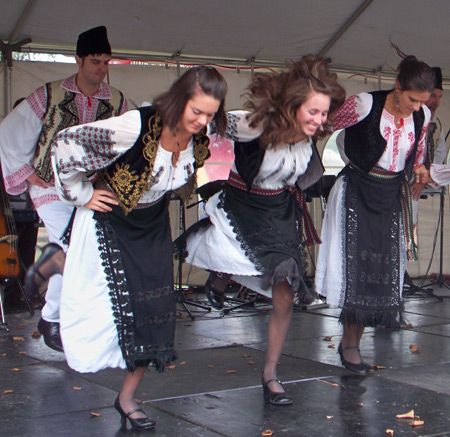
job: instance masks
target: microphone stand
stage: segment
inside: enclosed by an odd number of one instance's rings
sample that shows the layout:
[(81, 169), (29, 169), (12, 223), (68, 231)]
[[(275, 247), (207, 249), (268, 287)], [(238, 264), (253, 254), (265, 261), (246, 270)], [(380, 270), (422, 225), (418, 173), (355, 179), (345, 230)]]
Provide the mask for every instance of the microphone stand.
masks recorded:
[[(186, 299), (185, 294), (186, 289), (184, 288), (182, 283), (183, 265), (184, 261), (181, 255), (178, 258), (178, 282), (179, 283), (175, 284), (177, 292), (176, 293), (176, 301), (183, 309), (188, 315), (193, 322), (195, 317), (187, 306), (188, 305), (204, 310), (211, 313), (211, 307)], [(185, 214), (185, 208), (184, 201), (179, 197), (175, 197), (170, 200), (179, 200), (179, 227), (180, 235), (184, 233), (186, 229)]]

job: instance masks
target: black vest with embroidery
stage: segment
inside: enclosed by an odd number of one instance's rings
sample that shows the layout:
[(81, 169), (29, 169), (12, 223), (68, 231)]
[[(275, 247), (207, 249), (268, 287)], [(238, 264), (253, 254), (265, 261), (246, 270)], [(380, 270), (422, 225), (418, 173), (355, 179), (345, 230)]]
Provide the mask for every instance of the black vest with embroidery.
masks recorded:
[[(344, 149), (346, 155), (350, 161), (363, 171), (367, 173), (374, 167), (381, 157), (385, 150), (387, 142), (383, 137), (380, 131), (380, 123), (383, 110), (387, 96), (391, 91), (376, 91), (370, 93), (374, 99), (370, 113), (362, 120), (356, 124), (345, 129)], [(405, 167), (406, 174), (410, 177), (415, 159), (422, 129), (424, 122), (424, 112), (422, 108), (413, 114), (414, 127), (415, 137), (415, 142), (412, 153), (407, 160)]]
[[(46, 112), (42, 121), (42, 128), (37, 142), (34, 163), (36, 174), (44, 180), (48, 182), (53, 178), (53, 171), (51, 161), (51, 149), (50, 144), (54, 137), (62, 130), (80, 124), (77, 106), (75, 100), (75, 93), (68, 91), (61, 87), (63, 80), (46, 83), (47, 101), (47, 105)], [(112, 94), (112, 98), (108, 100), (99, 98), (95, 120), (100, 120), (107, 119), (114, 115), (116, 116), (120, 114), (124, 101), (124, 95), (113, 87), (109, 87)]]
[[(144, 191), (148, 190), (157, 182), (152, 173), (159, 145), (162, 128), (162, 121), (160, 116), (153, 107), (138, 108), (141, 116), (141, 131), (138, 138), (133, 146), (112, 164), (99, 172), (100, 176), (114, 192), (125, 214), (127, 214), (136, 207)], [(205, 128), (199, 133), (193, 136), (194, 173), (189, 179), (186, 185), (175, 191), (184, 201), (192, 193), (195, 187), (195, 180), (196, 170), (204, 165), (205, 160), (210, 156), (209, 141)]]

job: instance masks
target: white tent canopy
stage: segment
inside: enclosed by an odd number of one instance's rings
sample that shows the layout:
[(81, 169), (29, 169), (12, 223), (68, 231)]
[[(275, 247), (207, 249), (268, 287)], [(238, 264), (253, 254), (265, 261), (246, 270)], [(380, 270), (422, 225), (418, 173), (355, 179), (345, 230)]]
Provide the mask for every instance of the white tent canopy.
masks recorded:
[(400, 59), (390, 47), (389, 37), (407, 53), (412, 53), (431, 65), (441, 65), (447, 78), (450, 74), (450, 46), (447, 28), (450, 15), (450, 0), (337, 0), (188, 0), (184, 1), (164, 0), (0, 0), (0, 39), (9, 46), (28, 38), (32, 41), (24, 46), (24, 50), (42, 51), (73, 52), (78, 34), (82, 31), (98, 25), (107, 26), (111, 44), (116, 55), (131, 56), (150, 59), (179, 59), (185, 62), (207, 60), (211, 62), (263, 65), (280, 65), (287, 59), (296, 59), (311, 52), (332, 59), (332, 67), (338, 70), (361, 72), (392, 72)]

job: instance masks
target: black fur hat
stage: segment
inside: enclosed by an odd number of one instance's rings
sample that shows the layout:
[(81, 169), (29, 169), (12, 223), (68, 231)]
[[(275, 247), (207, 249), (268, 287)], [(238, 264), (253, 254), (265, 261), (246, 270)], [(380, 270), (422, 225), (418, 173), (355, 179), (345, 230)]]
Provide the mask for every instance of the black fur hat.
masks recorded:
[(432, 69), (435, 74), (436, 81), (435, 82), (435, 88), (442, 90), (443, 90), (442, 83), (442, 72), (440, 67), (433, 67)]
[(111, 55), (111, 47), (108, 40), (107, 35), (107, 30), (105, 26), (99, 26), (86, 31), (80, 34), (77, 42), (76, 53), (79, 57), (83, 57), (89, 55), (93, 55), (106, 54)]

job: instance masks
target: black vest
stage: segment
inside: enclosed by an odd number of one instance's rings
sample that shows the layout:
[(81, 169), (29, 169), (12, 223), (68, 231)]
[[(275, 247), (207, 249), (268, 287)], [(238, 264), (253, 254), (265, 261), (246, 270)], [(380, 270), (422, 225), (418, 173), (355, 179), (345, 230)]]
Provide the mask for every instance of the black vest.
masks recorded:
[[(144, 191), (149, 189), (157, 182), (152, 175), (153, 166), (156, 158), (163, 124), (159, 113), (152, 107), (138, 108), (141, 116), (141, 131), (138, 138), (133, 146), (113, 163), (99, 172), (99, 175), (115, 193), (122, 208), (127, 215), (137, 205)], [(205, 129), (193, 136), (194, 166), (195, 171), (204, 164), (205, 160), (210, 156), (209, 140)], [(195, 172), (188, 182), (188, 193), (183, 197), (189, 197), (195, 186)], [(180, 194), (184, 191), (180, 189)]]
[[(265, 149), (260, 146), (259, 137), (249, 142), (243, 142), (235, 141), (234, 145), (235, 159), (235, 165), (237, 170), (249, 189), (251, 189), (254, 180), (258, 173), (264, 158), (265, 153)], [(314, 142), (312, 143), (312, 155), (310, 161), (304, 174), (297, 179), (297, 184), (302, 191), (313, 185), (320, 179), (324, 172), (324, 169), (318, 152)]]
[[(380, 124), (382, 113), (387, 96), (390, 91), (377, 91), (369, 93), (373, 96), (372, 108), (369, 114), (362, 120), (356, 124), (345, 129), (344, 149), (347, 157), (353, 163), (360, 169), (367, 173), (372, 169), (379, 160), (385, 150), (387, 142), (383, 137), (380, 131)], [(405, 171), (408, 177), (411, 175), (414, 161), (416, 156), (418, 145), (425, 118), (423, 109), (421, 107), (420, 110), (413, 113), (414, 128), (415, 134), (415, 142), (413, 152), (408, 159), (405, 166)]]

